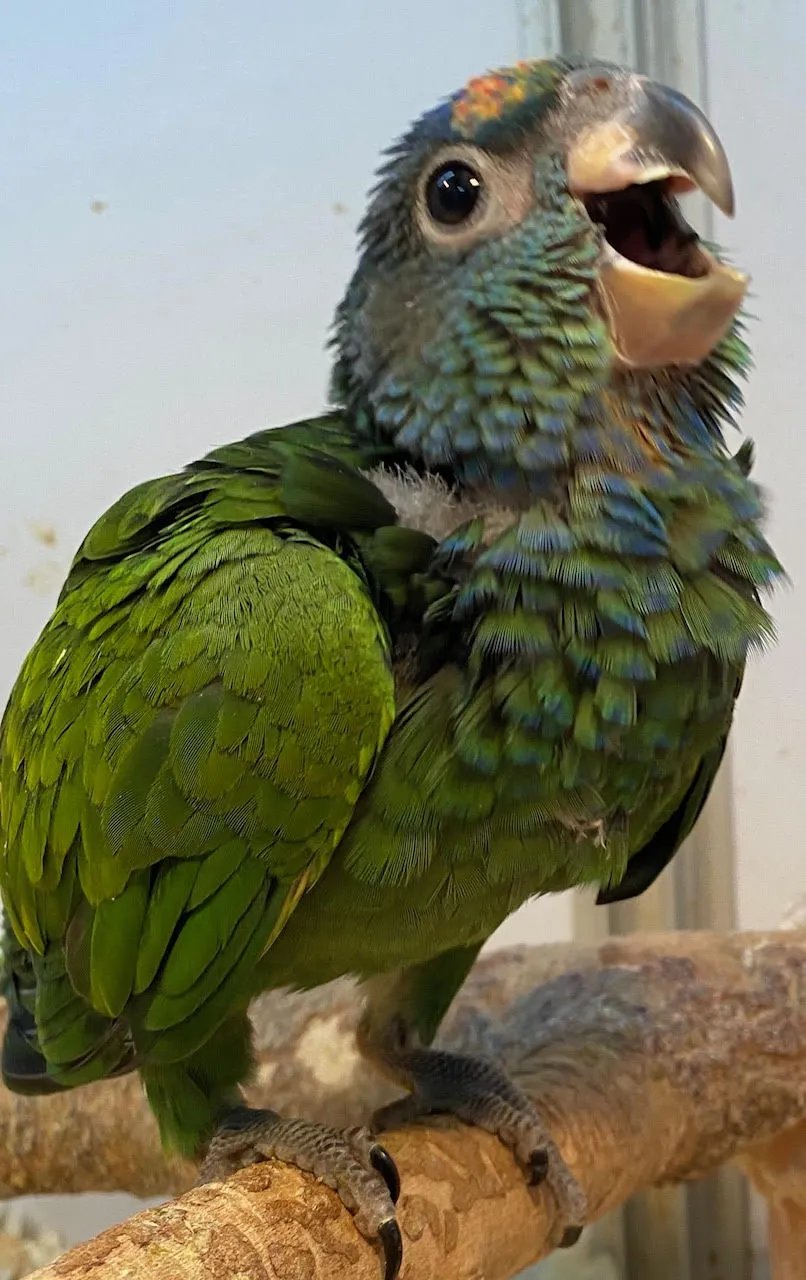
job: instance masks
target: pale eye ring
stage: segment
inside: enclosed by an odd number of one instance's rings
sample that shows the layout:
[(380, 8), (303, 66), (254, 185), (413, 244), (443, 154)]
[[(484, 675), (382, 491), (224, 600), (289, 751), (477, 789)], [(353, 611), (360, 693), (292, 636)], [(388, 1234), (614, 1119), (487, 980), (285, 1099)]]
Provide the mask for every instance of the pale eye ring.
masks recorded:
[(425, 192), (427, 210), (434, 221), (446, 226), (457, 226), (467, 221), (476, 210), (483, 192), (483, 182), (477, 172), (462, 160), (448, 161), (441, 164), (428, 180)]

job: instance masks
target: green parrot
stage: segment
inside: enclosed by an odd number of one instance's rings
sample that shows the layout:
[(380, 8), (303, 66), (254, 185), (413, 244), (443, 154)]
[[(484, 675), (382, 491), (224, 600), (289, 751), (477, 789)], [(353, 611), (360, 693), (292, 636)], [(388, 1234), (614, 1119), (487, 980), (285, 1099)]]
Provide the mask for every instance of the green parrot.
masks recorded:
[[(681, 94), (614, 66), (559, 59), (524, 63), (477, 78), (420, 119), (388, 154), (362, 224), (359, 263), (335, 318), (332, 408), (321, 417), (258, 433), (126, 494), (92, 528), (77, 553), (53, 614), (22, 667), (2, 721), (0, 891), (9, 926), (5, 981), (10, 1013), (1, 1066), (9, 1088), (37, 1094), (138, 1070), (166, 1147), (200, 1159), (205, 1181), (263, 1157), (291, 1162), (335, 1187), (362, 1232), (383, 1250), (387, 1280), (400, 1270), (396, 1166), (373, 1134), (401, 1120), (443, 1111), (490, 1130), (512, 1148), (533, 1183), (545, 1178), (557, 1199), (562, 1245), (574, 1242), (586, 1220), (585, 1200), (535, 1107), (494, 1063), (431, 1047), (443, 1016), (486, 939), (528, 897), (593, 883), (607, 902), (643, 891), (693, 828), (721, 760), (747, 656), (773, 633), (759, 597), (783, 572), (760, 532), (764, 512), (747, 445), (732, 456), (722, 435), (737, 410), (748, 358), (738, 317), (748, 280), (703, 245), (681, 215), (678, 196), (697, 187), (728, 215), (734, 202), (727, 158), (708, 120)], [(345, 973), (360, 979), (367, 999), (359, 1033), (361, 1051), (409, 1092), (363, 1129), (346, 1132), (245, 1107), (241, 1088), (254, 1068), (248, 1003), (267, 988), (311, 989)]]

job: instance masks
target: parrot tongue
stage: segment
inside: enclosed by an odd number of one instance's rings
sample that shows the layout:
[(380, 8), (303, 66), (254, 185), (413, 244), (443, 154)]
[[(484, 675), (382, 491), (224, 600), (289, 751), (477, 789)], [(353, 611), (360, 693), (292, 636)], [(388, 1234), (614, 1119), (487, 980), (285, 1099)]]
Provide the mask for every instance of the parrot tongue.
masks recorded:
[(727, 332), (744, 298), (749, 281), (747, 276), (722, 264), (706, 251), (682, 216), (676, 199), (679, 194), (699, 188), (728, 217), (734, 213), (733, 187), (727, 158), (715, 131), (700, 110), (679, 92), (635, 74), (600, 66), (571, 72), (565, 85), (566, 107), (579, 122), (568, 152), (567, 164), (570, 188), (584, 204), (590, 218), (602, 229), (603, 249), (599, 273), (599, 292), (619, 359), (625, 366), (649, 368), (702, 362)]

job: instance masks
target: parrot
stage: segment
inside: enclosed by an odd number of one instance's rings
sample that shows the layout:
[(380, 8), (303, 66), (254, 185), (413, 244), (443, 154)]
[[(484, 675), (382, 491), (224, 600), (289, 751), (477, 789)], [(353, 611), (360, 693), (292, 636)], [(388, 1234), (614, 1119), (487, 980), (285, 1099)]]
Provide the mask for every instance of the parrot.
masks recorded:
[[(522, 62), (477, 76), (418, 119), (384, 155), (359, 231), (357, 266), (333, 318), (331, 388), (321, 416), (261, 430), (129, 491), (98, 519), (77, 551), (53, 613), (20, 669), (0, 729), (0, 893), (7, 923), (3, 978), (9, 1013), (1, 1061), (6, 1086), (34, 1096), (138, 1071), (165, 1148), (196, 1160), (204, 1183), (260, 1160), (280, 1159), (333, 1187), (392, 1280), (402, 1265), (398, 1168), (378, 1137), (393, 1125), (442, 1114), (488, 1130), (510, 1148), (530, 1184), (546, 1183), (557, 1203), (557, 1245), (573, 1245), (587, 1222), (587, 1201), (539, 1110), (497, 1062), (440, 1048), (436, 1032), (483, 945), (512, 911), (534, 896), (590, 885), (608, 903), (644, 892), (692, 830), (721, 764), (747, 659), (775, 635), (765, 599), (784, 573), (765, 537), (766, 500), (752, 476), (753, 444), (728, 449), (750, 363), (743, 304), (750, 280), (685, 221), (681, 198), (696, 189), (728, 217), (735, 212), (727, 153), (707, 117), (683, 94), (632, 70), (572, 56)], [(315, 989), (345, 974), (360, 984), (359, 1051), (401, 1091), (368, 1125), (344, 1131), (246, 1104), (255, 1061), (248, 1005), (262, 991)]]

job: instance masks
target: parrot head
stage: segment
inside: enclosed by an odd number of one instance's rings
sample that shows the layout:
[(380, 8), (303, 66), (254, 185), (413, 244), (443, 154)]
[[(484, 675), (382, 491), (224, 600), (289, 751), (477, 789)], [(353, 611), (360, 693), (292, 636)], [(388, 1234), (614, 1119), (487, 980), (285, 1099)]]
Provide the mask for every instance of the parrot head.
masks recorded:
[(727, 215), (733, 213), (733, 189), (727, 158), (712, 125), (692, 102), (672, 89), (611, 65), (555, 60), (524, 63), (477, 78), (418, 121), (388, 154), (361, 226), (360, 262), (335, 318), (333, 397), (349, 409), (359, 429), (409, 459), (462, 480), (514, 486), (568, 464), (575, 456), (607, 457), (621, 467), (638, 466), (645, 453), (719, 439), (719, 427), (740, 398), (733, 378), (746, 361), (735, 320), (749, 282), (704, 247), (681, 213), (679, 197), (697, 188)]

